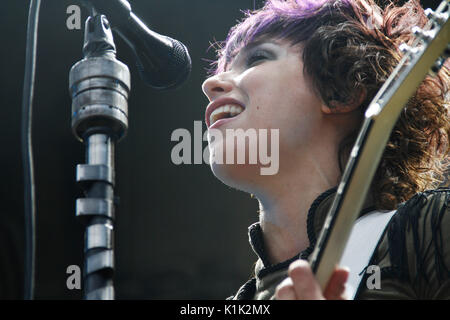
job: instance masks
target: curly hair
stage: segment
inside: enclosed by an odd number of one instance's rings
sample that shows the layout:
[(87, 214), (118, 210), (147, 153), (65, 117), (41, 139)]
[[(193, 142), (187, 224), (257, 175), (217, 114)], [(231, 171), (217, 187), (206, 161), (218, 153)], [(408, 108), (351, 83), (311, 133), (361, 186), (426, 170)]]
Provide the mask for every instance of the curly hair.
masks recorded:
[[(303, 52), (304, 72), (311, 81), (319, 97), (331, 108), (339, 104), (353, 103), (363, 97), (359, 107), (361, 122), (366, 108), (402, 58), (402, 53), (398, 48), (401, 43), (412, 44), (414, 37), (411, 30), (413, 26), (424, 27), (428, 21), (418, 0), (411, 0), (402, 6), (398, 6), (391, 2), (384, 9), (371, 0), (268, 0), (261, 9), (245, 12), (246, 17), (231, 29), (225, 42), (219, 45), (217, 60), (210, 71), (216, 74), (224, 71), (240, 49), (259, 38), (267, 36), (287, 40), (293, 45), (302, 44)], [(442, 182), (449, 165), (448, 159), (450, 130), (448, 92), (450, 75), (448, 66), (444, 66), (436, 76), (428, 75), (405, 106), (392, 132), (371, 186), (371, 192), (378, 209), (392, 209), (418, 192), (438, 187)], [(338, 157), (342, 173), (342, 164), (347, 158), (359, 130), (355, 130), (352, 134), (345, 138), (340, 145)]]

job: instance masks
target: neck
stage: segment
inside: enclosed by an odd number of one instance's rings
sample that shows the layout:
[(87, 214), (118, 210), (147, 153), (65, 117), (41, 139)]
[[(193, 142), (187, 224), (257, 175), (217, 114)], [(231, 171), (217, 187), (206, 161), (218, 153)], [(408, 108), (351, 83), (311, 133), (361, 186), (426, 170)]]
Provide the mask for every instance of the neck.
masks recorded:
[(319, 157), (314, 157), (311, 152), (308, 157), (303, 156), (299, 165), (286, 167), (295, 169), (288, 172), (280, 171), (276, 178), (268, 184), (270, 188), (263, 194), (257, 195), (260, 208), (260, 223), (263, 233), (265, 244), (265, 249), (272, 264), (278, 263), (291, 258), (309, 246), (309, 240), (307, 234), (307, 215), (312, 202), (324, 191), (337, 185), (340, 174), (337, 164), (330, 166), (330, 158), (322, 157), (325, 161), (321, 162)]

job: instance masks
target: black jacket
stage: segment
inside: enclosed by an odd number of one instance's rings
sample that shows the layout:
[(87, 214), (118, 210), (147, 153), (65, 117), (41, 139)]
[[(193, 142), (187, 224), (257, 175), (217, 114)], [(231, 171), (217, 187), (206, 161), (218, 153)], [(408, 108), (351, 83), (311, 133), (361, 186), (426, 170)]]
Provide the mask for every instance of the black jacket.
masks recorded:
[[(365, 274), (355, 299), (450, 299), (450, 189), (444, 188), (420, 193), (399, 206), (379, 242), (369, 264), (379, 266), (380, 270), (380, 288), (370, 288), (366, 284), (370, 273)], [(242, 286), (230, 299), (274, 299), (275, 289), (280, 282), (287, 277), (287, 269), (291, 262), (298, 258), (307, 259), (313, 250), (314, 246), (334, 197), (336, 189), (332, 188), (320, 195), (313, 203), (308, 213), (307, 224), (307, 229), (310, 246), (305, 250), (290, 259), (278, 264), (271, 265), (265, 252), (262, 232), (258, 222), (249, 227), (250, 244), (258, 257), (253, 277)], [(366, 206), (361, 215), (374, 210), (373, 206)]]

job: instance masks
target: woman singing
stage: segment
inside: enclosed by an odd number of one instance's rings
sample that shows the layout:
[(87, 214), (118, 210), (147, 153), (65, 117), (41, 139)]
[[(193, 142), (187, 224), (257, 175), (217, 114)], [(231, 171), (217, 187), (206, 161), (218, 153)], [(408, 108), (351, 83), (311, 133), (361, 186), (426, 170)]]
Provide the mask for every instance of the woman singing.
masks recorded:
[[(428, 21), (418, 1), (412, 0), (400, 7), (392, 3), (381, 7), (372, 0), (268, 0), (263, 8), (247, 13), (245, 18), (231, 29), (226, 41), (218, 50), (218, 59), (211, 76), (203, 83), (203, 90), (210, 102), (206, 112), (206, 123), (211, 134), (214, 130), (222, 133), (209, 141), (210, 155), (226, 155), (225, 147), (232, 143), (225, 133), (231, 130), (278, 131), (277, 146), (270, 151), (279, 153), (277, 172), (273, 174), (261, 174), (261, 162), (237, 164), (225, 161), (210, 161), (215, 176), (227, 185), (252, 194), (259, 201), (259, 221), (249, 227), (250, 243), (258, 258), (252, 278), (233, 295), (232, 299), (343, 299), (349, 271), (343, 266), (336, 269), (323, 292), (320, 288), (307, 261), (315, 245), (368, 105), (401, 59), (402, 53), (398, 48), (401, 43), (412, 44), (414, 37), (410, 29), (415, 26), (423, 27)], [(371, 256), (370, 265), (379, 266), (381, 283), (375, 288), (366, 287), (363, 280), (355, 299), (450, 299), (450, 189), (441, 187), (448, 162), (450, 129), (448, 97), (449, 68), (443, 67), (436, 77), (427, 76), (403, 110), (393, 130), (372, 183), (361, 216), (374, 211), (395, 211)]]

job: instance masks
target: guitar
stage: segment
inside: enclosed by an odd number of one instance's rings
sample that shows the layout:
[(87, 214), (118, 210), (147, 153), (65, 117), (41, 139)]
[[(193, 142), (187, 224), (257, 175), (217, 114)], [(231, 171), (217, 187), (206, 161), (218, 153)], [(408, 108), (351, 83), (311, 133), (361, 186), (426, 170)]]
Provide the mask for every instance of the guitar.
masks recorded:
[(417, 27), (413, 29), (416, 39), (410, 48), (404, 44), (399, 48), (404, 52), (404, 56), (367, 108), (362, 126), (345, 169), (335, 197), (313, 251), (309, 260), (311, 267), (322, 289), (325, 289), (330, 277), (341, 258), (354, 223), (360, 213), (371, 183), (392, 130), (401, 112), (408, 100), (415, 92), (431, 68), (436, 73), (439, 69), (440, 65), (450, 54), (450, 24), (449, 20), (450, 10), (450, 0), (446, 0), (441, 2), (436, 11), (426, 10), (429, 21), (423, 30)]

